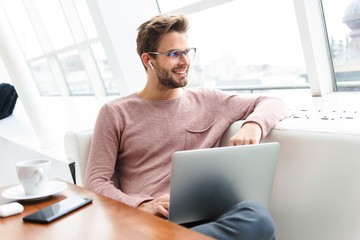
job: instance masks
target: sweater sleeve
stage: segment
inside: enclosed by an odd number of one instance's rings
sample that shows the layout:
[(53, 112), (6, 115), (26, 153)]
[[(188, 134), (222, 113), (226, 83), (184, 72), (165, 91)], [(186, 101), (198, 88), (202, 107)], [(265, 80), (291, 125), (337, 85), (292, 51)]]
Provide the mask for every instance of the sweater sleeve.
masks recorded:
[(270, 97), (258, 97), (255, 102), (255, 106), (253, 110), (246, 118), (244, 123), (251, 122), (256, 122), (261, 126), (262, 130), (262, 138), (266, 137), (273, 127), (275, 127), (278, 122), (288, 117), (288, 109), (285, 103), (278, 98)]
[(100, 110), (96, 121), (87, 166), (85, 177), (85, 187), (95, 192), (124, 203), (133, 207), (137, 207), (141, 202), (153, 199), (152, 197), (142, 194), (126, 194), (114, 186), (114, 182), (111, 180), (115, 171), (115, 167), (119, 150), (121, 136), (120, 121), (111, 111), (110, 107), (108, 105), (104, 105)]
[(245, 97), (238, 95), (232, 95), (224, 93), (219, 93), (222, 100), (222, 114), (229, 119), (230, 123), (239, 120), (245, 120), (244, 124), (245, 123), (250, 122), (254, 122), (259, 124), (262, 129), (262, 138), (264, 138), (277, 123), (282, 120), (288, 117), (288, 108), (284, 102), (278, 98), (266, 96), (256, 97)]

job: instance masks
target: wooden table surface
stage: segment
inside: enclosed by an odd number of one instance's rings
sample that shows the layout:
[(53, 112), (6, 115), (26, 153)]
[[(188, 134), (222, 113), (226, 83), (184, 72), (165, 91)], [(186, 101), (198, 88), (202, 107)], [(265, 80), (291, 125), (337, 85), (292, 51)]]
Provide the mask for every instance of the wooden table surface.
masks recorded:
[[(70, 183), (67, 183), (68, 187), (62, 192), (58, 194), (50, 196), (44, 199), (33, 201), (19, 201), (24, 207), (24, 211), (20, 214), (4, 218), (0, 217), (0, 239), (9, 239), (13, 240), (18, 239), (24, 240), (37, 239), (47, 240), (66, 239), (95, 239), (99, 240), (120, 239), (146, 239), (148, 240), (155, 239), (159, 240), (164, 239), (213, 239), (211, 238), (168, 221), (128, 206), (122, 203), (95, 193)], [(22, 220), (23, 217), (68, 197), (81, 197), (94, 199), (92, 203), (71, 213), (60, 218), (49, 224), (28, 223)], [(0, 205), (8, 201), (0, 196)], [(0, 187), (1, 192), (9, 187)]]

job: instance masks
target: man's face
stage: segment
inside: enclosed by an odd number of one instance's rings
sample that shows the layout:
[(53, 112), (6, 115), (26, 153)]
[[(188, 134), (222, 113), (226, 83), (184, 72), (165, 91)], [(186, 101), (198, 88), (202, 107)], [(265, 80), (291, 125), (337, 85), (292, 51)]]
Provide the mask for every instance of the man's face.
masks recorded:
[[(184, 55), (177, 60), (179, 61), (174, 61), (167, 55), (157, 55), (156, 60), (152, 60), (153, 65), (160, 84), (164, 87), (171, 88), (177, 88), (186, 86), (188, 81), (187, 79), (188, 71), (190, 63), (186, 56)], [(185, 51), (188, 47), (187, 38), (185, 33), (179, 33), (174, 31), (166, 34), (160, 39), (159, 45), (158, 52), (168, 53), (176, 50)]]

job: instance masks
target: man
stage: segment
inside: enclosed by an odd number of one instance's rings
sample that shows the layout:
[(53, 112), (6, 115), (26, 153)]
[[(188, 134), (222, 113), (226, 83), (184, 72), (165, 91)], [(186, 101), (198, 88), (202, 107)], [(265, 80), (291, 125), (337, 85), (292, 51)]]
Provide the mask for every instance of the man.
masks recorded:
[[(94, 191), (160, 217), (168, 218), (171, 156), (176, 151), (203, 148), (218, 147), (223, 133), (235, 120), (246, 119), (240, 131), (230, 139), (229, 145), (256, 144), (267, 134), (276, 123), (287, 116), (286, 106), (280, 100), (267, 97), (247, 98), (211, 89), (201, 89), (195, 90), (185, 89), (190, 63), (197, 50), (188, 46), (187, 37), (188, 21), (183, 15), (175, 16), (159, 15), (140, 25), (137, 40), (137, 50), (147, 73), (147, 82), (143, 90), (125, 97), (121, 97), (106, 104), (100, 110), (95, 127), (85, 180), (86, 187)], [(256, 203), (245, 202), (238, 204), (215, 220), (195, 227), (192, 229), (219, 239), (274, 239), (274, 223), (267, 209)], [(118, 184), (118, 188), (113, 185), (112, 176)]]

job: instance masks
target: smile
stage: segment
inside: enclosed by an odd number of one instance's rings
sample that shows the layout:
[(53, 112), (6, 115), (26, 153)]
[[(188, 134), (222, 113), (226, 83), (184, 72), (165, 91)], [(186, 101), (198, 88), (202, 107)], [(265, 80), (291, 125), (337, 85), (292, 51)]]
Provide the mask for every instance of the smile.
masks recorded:
[(178, 75), (182, 75), (180, 76), (186, 75), (187, 71), (186, 70), (188, 69), (183, 69), (179, 70), (174, 70), (173, 72)]

